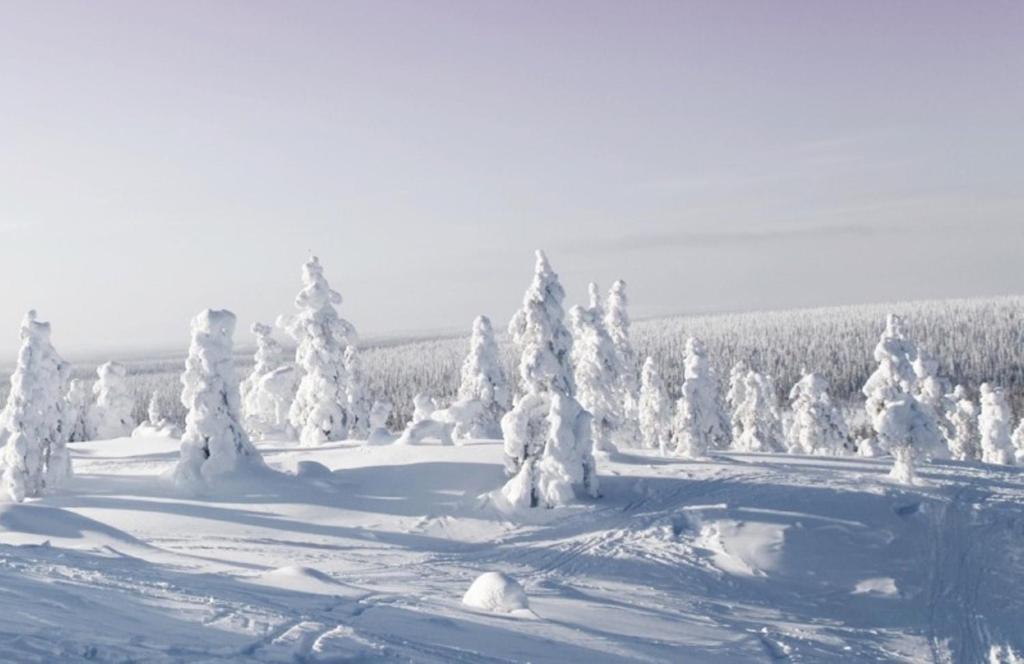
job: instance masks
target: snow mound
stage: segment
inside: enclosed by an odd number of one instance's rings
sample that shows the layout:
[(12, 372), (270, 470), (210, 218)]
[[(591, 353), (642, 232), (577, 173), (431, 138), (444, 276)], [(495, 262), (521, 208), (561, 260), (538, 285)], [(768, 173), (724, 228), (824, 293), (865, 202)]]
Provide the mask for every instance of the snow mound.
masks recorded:
[(296, 463), (295, 476), (300, 478), (317, 479), (324, 479), (332, 477), (332, 471), (326, 466), (318, 462), (310, 460), (303, 460)]
[(251, 579), (253, 583), (291, 591), (337, 596), (346, 594), (347, 586), (335, 580), (327, 574), (314, 568), (295, 565), (289, 565), (265, 572)]
[(508, 613), (529, 608), (527, 595), (521, 585), (509, 576), (499, 572), (488, 572), (479, 576), (471, 585), (463, 597), (463, 603), (469, 607), (492, 612)]

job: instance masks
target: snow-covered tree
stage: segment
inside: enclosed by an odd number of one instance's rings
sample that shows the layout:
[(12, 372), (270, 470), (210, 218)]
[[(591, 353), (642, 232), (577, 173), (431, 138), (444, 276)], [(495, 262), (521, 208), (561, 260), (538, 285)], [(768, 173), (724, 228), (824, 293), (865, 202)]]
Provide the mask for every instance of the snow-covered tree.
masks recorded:
[[(457, 418), (455, 433), (456, 438), (496, 438), (501, 435), (500, 420), (511, 407), (512, 394), (502, 366), (490, 319), (485, 316), (478, 316), (473, 322), (469, 351), (462, 364), (460, 384), (456, 402), (471, 416)], [(472, 403), (478, 404), (477, 408), (467, 408)]]
[(412, 419), (396, 442), (396, 444), (417, 444), (429, 438), (435, 438), (445, 445), (454, 445), (452, 436), (455, 426), (448, 416), (446, 412), (438, 409), (437, 401), (433, 398), (423, 394), (417, 394), (414, 398), (414, 411)]
[(1024, 465), (1024, 417), (1022, 419), (1014, 431), (1011, 440), (1015, 449), (1015, 462), (1019, 465)]
[(179, 460), (174, 472), (175, 483), (185, 488), (196, 489), (225, 475), (249, 467), (262, 467), (262, 459), (240, 423), (240, 394), (233, 363), (232, 350), (236, 318), (230, 311), (206, 309), (193, 319), (191, 327), (192, 338), (181, 381), (183, 386), (181, 401), (188, 411)]
[(992, 464), (1011, 465), (1015, 463), (1015, 452), (1010, 433), (1013, 419), (1012, 412), (1002, 388), (983, 383), (980, 389), (980, 408), (979, 423), (981, 458), (983, 462)]
[(787, 442), (789, 450), (794, 453), (839, 455), (845, 452), (849, 445), (849, 432), (845, 421), (829, 396), (829, 385), (827, 379), (816, 373), (805, 373), (801, 379), (794, 385), (789, 394), (793, 416), (792, 423), (788, 432)]
[(262, 439), (272, 433), (288, 428), (287, 417), (294, 396), (297, 377), (294, 368), (285, 361), (283, 346), (273, 337), (273, 326), (257, 322), (250, 329), (256, 337), (257, 346), (252, 370), (240, 386), (244, 423), (247, 431), (256, 440)]
[(930, 411), (938, 426), (941, 436), (935, 449), (922, 451), (930, 458), (935, 459), (949, 458), (949, 443), (953, 435), (950, 420), (950, 414), (955, 405), (947, 394), (949, 389), (948, 381), (938, 376), (938, 362), (920, 348), (912, 363), (915, 376), (914, 395), (923, 409)]
[(628, 300), (625, 280), (616, 280), (608, 293), (605, 317), (605, 326), (614, 345), (618, 361), (618, 388), (621, 394), (622, 410), (622, 420), (615, 433), (612, 442), (634, 447), (640, 439), (638, 407), (639, 391), (637, 358), (630, 335), (631, 322), (628, 312)]
[(948, 414), (949, 428), (952, 434), (948, 441), (950, 456), (954, 459), (962, 461), (980, 459), (980, 452), (979, 415), (977, 406), (968, 398), (966, 389), (961, 385), (957, 385), (952, 394), (951, 399), (954, 403), (954, 407)]
[(132, 437), (161, 437), (180, 438), (182, 434), (180, 427), (164, 415), (164, 405), (159, 391), (154, 391), (148, 403), (147, 410), (147, 420), (135, 428), (132, 433)]
[(742, 435), (743, 427), (739, 419), (739, 407), (745, 399), (745, 384), (750, 368), (746, 361), (740, 360), (733, 365), (730, 371), (728, 388), (725, 398), (726, 405), (730, 415), (730, 429), (733, 442)]
[(647, 357), (642, 368), (638, 407), (639, 426), (644, 447), (649, 448), (657, 448), (664, 456), (671, 434), (672, 404), (668, 397), (665, 386), (652, 357)]
[(394, 406), (388, 401), (376, 400), (371, 408), (369, 417), (370, 427), (370, 432), (367, 438), (367, 444), (372, 445), (387, 444), (393, 442), (394, 439), (388, 427), (388, 420), (391, 415)]
[(741, 429), (739, 437), (734, 440), (733, 446), (736, 450), (750, 452), (783, 452), (785, 448), (781, 422), (775, 389), (770, 377), (764, 374), (751, 370), (744, 381), (743, 401), (738, 404), (736, 413)]
[(344, 359), (346, 375), (346, 401), (349, 420), (349, 437), (358, 440), (365, 440), (370, 432), (370, 411), (373, 403), (368, 390), (366, 377), (358, 350), (354, 344), (350, 344), (345, 350)]
[(913, 393), (917, 378), (912, 365), (918, 354), (914, 345), (906, 336), (899, 316), (889, 314), (885, 329), (874, 352), (874, 358), (880, 364), (864, 385), (863, 392), (867, 398), (866, 409), (877, 436), (878, 445), (893, 456), (894, 465), (890, 475), (895, 480), (909, 484), (914, 482), (916, 460), (920, 457), (928, 457), (944, 447), (934, 410), (920, 402)]
[(123, 364), (116, 362), (107, 362), (97, 368), (97, 379), (91, 388), (95, 399), (89, 411), (88, 422), (90, 440), (104, 440), (128, 436), (136, 424), (132, 413), (134, 409), (135, 403), (127, 385), (127, 369)]
[(349, 322), (339, 317), (335, 305), (341, 304), (342, 296), (330, 288), (318, 259), (314, 256), (303, 265), (303, 286), (294, 303), (299, 310), (297, 315), (279, 322), (297, 342), (296, 363), (303, 373), (296, 395), (289, 412), (290, 423), (299, 433), (300, 441), (305, 445), (316, 445), (324, 442), (343, 439), (348, 434), (346, 382), (344, 355), (346, 347), (355, 342), (355, 329)]
[(686, 341), (684, 365), (684, 380), (681, 397), (677, 400), (672, 434), (676, 454), (689, 458), (705, 457), (710, 449), (721, 446), (727, 439), (726, 431), (727, 423), (720, 401), (718, 389), (702, 341), (692, 337)]
[(68, 391), (65, 397), (65, 416), (68, 423), (67, 429), (69, 442), (78, 442), (90, 440), (88, 420), (93, 398), (91, 386), (85, 379), (72, 379), (69, 384)]
[(580, 403), (592, 416), (592, 436), (594, 451), (607, 452), (615, 451), (614, 439), (618, 438), (618, 430), (622, 423), (624, 404), (621, 379), (622, 369), (619, 363), (619, 356), (605, 326), (605, 319), (596, 284), (591, 283), (589, 287), (590, 303), (589, 307), (574, 306), (570, 311), (570, 325), (574, 334), (572, 356), (577, 396)]
[[(574, 398), (575, 388), (571, 363), (572, 338), (564, 323), (564, 290), (543, 252), (538, 251), (534, 279), (524, 295), (523, 305), (510, 322), (509, 332), (520, 353), (519, 374), (524, 393), (518, 398), (513, 409), (502, 418), (501, 426), (505, 442), (506, 469), (512, 477), (502, 491), (511, 504), (537, 506), (554, 494), (542, 494), (542, 486), (550, 486), (545, 474), (554, 470), (556, 463), (540, 464), (546, 447), (553, 437), (576, 435), (575, 444), (569, 444), (560, 438), (558, 458), (569, 466), (578, 491), (596, 495), (597, 487), (596, 468), (590, 448), (589, 415), (584, 415)], [(570, 460), (562, 455), (567, 449), (577, 456)], [(556, 410), (553, 401), (554, 395), (562, 397)], [(573, 425), (564, 424), (572, 417)]]
[(280, 343), (273, 337), (273, 326), (255, 321), (250, 329), (256, 338), (256, 350), (252, 369), (248, 376), (242, 382), (240, 386), (240, 392), (243, 403), (243, 410), (248, 411), (246, 404), (248, 394), (256, 387), (261, 377), (285, 364), (284, 350)]
[(12, 500), (19, 502), (57, 487), (72, 474), (71, 462), (66, 445), (70, 428), (64, 398), (68, 385), (70, 365), (62, 360), (52, 345), (50, 323), (38, 321), (35, 310), (28, 312), (21, 325), (21, 345), (6, 404), (0, 416), (0, 438), (6, 444), (2, 451), (3, 487)]

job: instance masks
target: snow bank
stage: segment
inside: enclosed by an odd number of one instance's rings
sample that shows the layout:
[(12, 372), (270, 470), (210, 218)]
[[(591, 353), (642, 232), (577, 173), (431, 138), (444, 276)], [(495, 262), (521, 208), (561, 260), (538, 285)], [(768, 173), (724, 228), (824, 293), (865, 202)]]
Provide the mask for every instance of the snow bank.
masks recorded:
[(519, 583), (510, 577), (500, 572), (488, 572), (477, 577), (465, 594), (462, 601), (466, 605), (476, 609), (493, 612), (508, 613), (521, 610), (528, 610), (528, 599), (525, 591)]

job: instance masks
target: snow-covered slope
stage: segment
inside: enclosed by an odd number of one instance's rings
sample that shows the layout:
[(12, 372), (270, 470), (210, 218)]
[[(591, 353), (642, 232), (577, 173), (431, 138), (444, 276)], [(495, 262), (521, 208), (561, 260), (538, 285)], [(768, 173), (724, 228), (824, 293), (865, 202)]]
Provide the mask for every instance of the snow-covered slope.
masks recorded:
[[(626, 452), (602, 463), (602, 499), (572, 507), (517, 515), (500, 512), (482, 495), (502, 485), (501, 445), (483, 441), (460, 447), (420, 446), (361, 447), (348, 441), (302, 450), (287, 442), (261, 446), (271, 469), (221, 494), (183, 498), (162, 477), (177, 460), (178, 440), (134, 438), (73, 445), (76, 476), (65, 491), (27, 504), (0, 506), (0, 661), (315, 661), (378, 660), (444, 662), (534, 661), (915, 661), (970, 662), (986, 659), (991, 649), (1024, 651), (1024, 475), (1017, 469), (950, 462), (921, 468), (923, 486), (912, 490), (885, 482), (889, 462), (848, 458), (727, 454), (701, 463)], [(523, 585), (530, 610), (492, 614), (465, 606), (461, 600), (474, 579), (486, 571), (503, 572)]]

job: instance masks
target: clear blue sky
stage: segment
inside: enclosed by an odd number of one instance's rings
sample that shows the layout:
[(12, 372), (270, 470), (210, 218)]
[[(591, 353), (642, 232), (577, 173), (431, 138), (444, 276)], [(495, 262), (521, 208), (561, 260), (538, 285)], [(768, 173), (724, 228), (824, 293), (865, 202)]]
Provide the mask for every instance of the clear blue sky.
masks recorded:
[(395, 2), (68, 2), (0, 0), (0, 351), (16, 348), (18, 321), (30, 306), (53, 323), (55, 341), (66, 354), (96, 349), (184, 346), (190, 315), (207, 306), (232, 308), (244, 324), (291, 310), (301, 263), (309, 252), (320, 254), (332, 284), (347, 298), (341, 312), (366, 333), (464, 327), (481, 311), (503, 326), (529, 281), (535, 247), (546, 248), (573, 301), (585, 300), (587, 280), (628, 279), (636, 315), (1024, 292), (1024, 2), (863, 2)]

